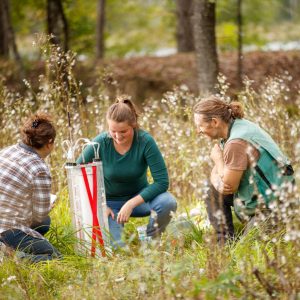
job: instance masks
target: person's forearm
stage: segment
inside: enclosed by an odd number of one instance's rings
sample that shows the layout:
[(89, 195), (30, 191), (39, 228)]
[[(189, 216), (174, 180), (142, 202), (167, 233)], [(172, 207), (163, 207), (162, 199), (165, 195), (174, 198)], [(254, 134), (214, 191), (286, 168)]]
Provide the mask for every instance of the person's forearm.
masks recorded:
[(39, 223), (41, 222), (49, 215), (51, 207), (50, 206), (50, 195), (49, 197), (49, 201), (48, 198), (44, 199), (39, 199), (33, 198), (32, 205), (32, 223)]
[[(214, 167), (211, 173), (210, 179), (211, 183), (218, 192), (225, 195), (233, 194), (236, 190), (236, 188), (233, 188), (232, 184), (230, 183), (228, 179), (228, 175), (225, 171), (225, 168), (224, 171), (224, 175), (221, 179), (221, 177), (218, 173), (217, 166), (214, 166)], [(236, 174), (236, 172), (229, 177), (231, 178), (235, 178)]]
[(217, 144), (215, 144), (211, 151), (211, 152), (210, 156), (215, 165), (217, 173), (222, 179), (224, 175), (224, 163), (223, 152), (219, 145)]
[(169, 182), (168, 177), (165, 178), (157, 180), (154, 177), (154, 182), (150, 184), (145, 188), (143, 190), (140, 194), (140, 195), (144, 201), (145, 202), (147, 202), (159, 195), (167, 191), (168, 190)]
[(117, 222), (119, 223), (123, 223), (128, 222), (134, 208), (143, 203), (144, 203), (144, 199), (139, 195), (137, 195), (125, 203), (122, 207), (117, 216)]
[(40, 223), (49, 215), (50, 211), (50, 208), (49, 211), (46, 211), (42, 213), (38, 213), (35, 211), (33, 211), (32, 220), (32, 224), (35, 224)]
[(48, 215), (50, 211), (50, 202), (51, 184), (51, 180), (50, 176), (42, 176), (45, 174), (42, 174), (39, 176), (34, 177), (32, 187), (32, 191), (33, 191), (31, 200), (32, 202), (32, 222), (35, 223), (42, 222)]
[(132, 208), (133, 209), (139, 205), (145, 202), (143, 198), (139, 195), (138, 195), (134, 197), (127, 202), (127, 204), (131, 206)]
[(223, 178), (224, 174), (224, 163), (223, 159), (219, 158), (221, 159), (219, 159), (215, 161), (216, 173), (220, 176), (218, 177)]
[(211, 183), (217, 191), (221, 192), (223, 188), (223, 183), (221, 177), (218, 173), (218, 170), (216, 164), (213, 168), (212, 172), (211, 173), (210, 179)]

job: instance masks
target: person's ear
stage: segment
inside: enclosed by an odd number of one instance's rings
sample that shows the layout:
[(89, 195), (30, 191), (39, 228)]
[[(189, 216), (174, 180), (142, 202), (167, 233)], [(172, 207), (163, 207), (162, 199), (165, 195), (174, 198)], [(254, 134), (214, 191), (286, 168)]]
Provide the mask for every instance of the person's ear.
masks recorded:
[(219, 122), (219, 119), (218, 118), (214, 118), (214, 116), (211, 120), (211, 125), (214, 127), (218, 126)]
[(54, 141), (53, 139), (50, 139), (48, 143), (46, 145), (49, 150), (52, 145), (53, 145)]

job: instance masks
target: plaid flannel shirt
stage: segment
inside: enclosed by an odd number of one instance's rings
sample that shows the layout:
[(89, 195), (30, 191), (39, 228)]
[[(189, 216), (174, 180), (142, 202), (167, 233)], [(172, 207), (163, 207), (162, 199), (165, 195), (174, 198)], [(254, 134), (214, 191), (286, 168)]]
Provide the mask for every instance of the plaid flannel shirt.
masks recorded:
[(43, 236), (31, 228), (35, 224), (42, 222), (47, 216), (50, 210), (51, 175), (49, 170), (43, 159), (30, 147), (22, 143), (5, 148), (0, 151), (0, 234), (5, 231), (13, 228), (18, 229), (34, 237), (43, 238)]

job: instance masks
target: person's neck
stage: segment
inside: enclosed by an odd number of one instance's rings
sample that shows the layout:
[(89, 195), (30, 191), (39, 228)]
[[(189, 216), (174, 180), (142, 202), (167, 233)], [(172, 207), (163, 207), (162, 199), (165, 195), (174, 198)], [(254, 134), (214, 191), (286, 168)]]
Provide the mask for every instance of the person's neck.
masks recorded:
[(37, 149), (38, 148), (33, 148), (38, 154), (42, 159), (44, 159), (48, 156), (48, 152), (43, 148)]
[(223, 129), (221, 133), (221, 137), (225, 142), (228, 139), (230, 134), (231, 128), (233, 124), (234, 120), (230, 120), (230, 122), (228, 123), (224, 123), (224, 126), (222, 127)]
[(114, 146), (119, 149), (126, 150), (128, 150), (131, 146), (133, 141), (133, 137), (131, 140), (126, 143), (123, 144), (119, 144), (114, 141)]
[(121, 154), (123, 154), (127, 152), (131, 148), (133, 140), (133, 136), (131, 140), (130, 140), (125, 144), (117, 144), (114, 140), (114, 146), (117, 151)]
[(224, 139), (225, 141), (228, 137), (230, 124), (224, 123), (224, 127), (223, 125), (222, 128), (220, 138)]

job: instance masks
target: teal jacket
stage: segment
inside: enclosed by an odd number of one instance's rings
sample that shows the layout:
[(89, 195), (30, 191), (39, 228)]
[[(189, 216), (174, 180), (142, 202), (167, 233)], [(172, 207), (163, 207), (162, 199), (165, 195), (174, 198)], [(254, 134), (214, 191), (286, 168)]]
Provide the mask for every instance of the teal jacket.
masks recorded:
[[(253, 145), (259, 152), (260, 156), (255, 166), (252, 166), (247, 169), (242, 176), (238, 189), (235, 195), (235, 199), (240, 199), (243, 205), (244, 211), (247, 215), (253, 215), (259, 195), (261, 195), (267, 207), (270, 202), (278, 198), (280, 191), (285, 185), (285, 184), (293, 181), (293, 170), (287, 157), (282, 152), (268, 133), (254, 123), (244, 119), (235, 119), (230, 130), (229, 137), (223, 145), (234, 139), (241, 139)], [(240, 209), (238, 206), (239, 201), (235, 201), (235, 209), (238, 215)]]

